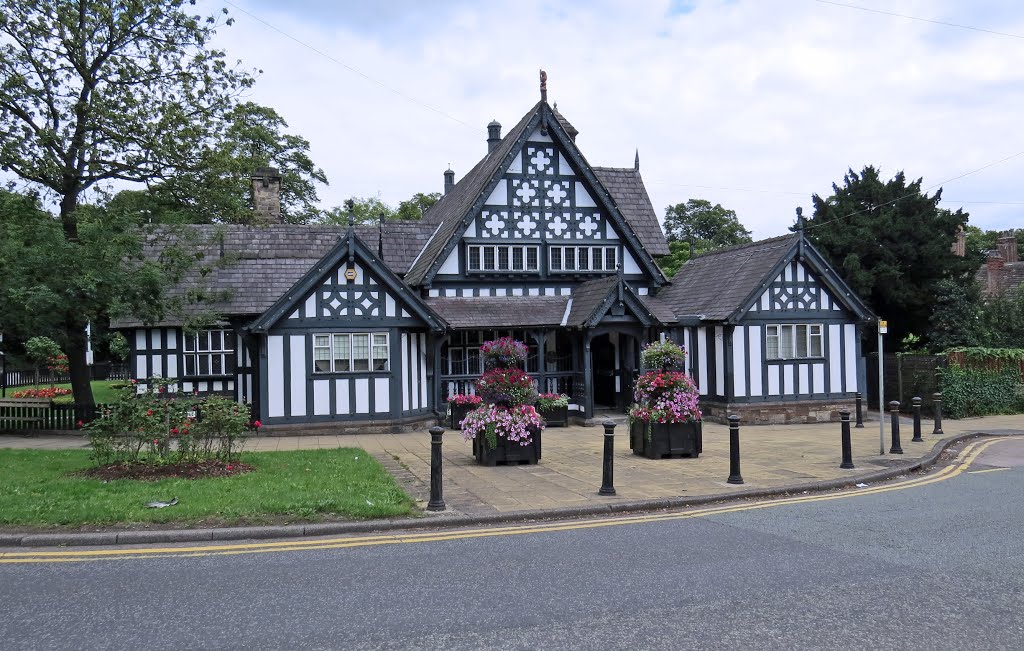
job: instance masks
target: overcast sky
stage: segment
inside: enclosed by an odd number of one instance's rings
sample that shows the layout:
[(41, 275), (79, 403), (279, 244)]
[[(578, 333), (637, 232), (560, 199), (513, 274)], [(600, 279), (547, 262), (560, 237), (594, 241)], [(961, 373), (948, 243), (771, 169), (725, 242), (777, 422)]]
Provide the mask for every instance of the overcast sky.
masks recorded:
[[(943, 207), (968, 210), (971, 223), (986, 229), (1024, 227), (1024, 126), (1024, 3), (1014, 0), (848, 0), (847, 6), (816, 0), (706, 0), (546, 2), (530, 0), (462, 1), (224, 0), (205, 4), (206, 10), (227, 6), (236, 23), (220, 30), (217, 45), (250, 67), (262, 70), (250, 99), (274, 107), (311, 145), (312, 158), (325, 170), (331, 185), (319, 191), (324, 208), (340, 204), (349, 196), (378, 196), (390, 203), (442, 188), (442, 172), (450, 164), (460, 179), (486, 151), (486, 123), (497, 118), (507, 132), (538, 99), (538, 68), (548, 71), (549, 98), (580, 132), (576, 142), (591, 165), (630, 167), (638, 148), (642, 174), (659, 217), (669, 205), (700, 197), (733, 209), (757, 238), (781, 234), (792, 221), (796, 205), (811, 211), (811, 193), (827, 195), (847, 170), (876, 164), (887, 178), (901, 170), (927, 187), (943, 185)], [(914, 16), (919, 20), (857, 9), (852, 6)], [(1015, 155), (1010, 159), (956, 180), (951, 179)]]

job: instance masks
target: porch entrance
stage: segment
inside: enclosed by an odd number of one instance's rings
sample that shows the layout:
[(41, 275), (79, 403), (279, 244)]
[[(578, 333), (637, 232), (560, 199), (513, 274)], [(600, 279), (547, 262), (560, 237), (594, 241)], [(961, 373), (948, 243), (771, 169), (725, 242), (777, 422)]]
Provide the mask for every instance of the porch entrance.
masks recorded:
[(623, 413), (631, 401), (632, 388), (638, 366), (638, 347), (636, 337), (620, 332), (612, 332), (595, 336), (592, 340), (590, 346), (593, 380), (593, 401), (595, 409), (609, 409)]

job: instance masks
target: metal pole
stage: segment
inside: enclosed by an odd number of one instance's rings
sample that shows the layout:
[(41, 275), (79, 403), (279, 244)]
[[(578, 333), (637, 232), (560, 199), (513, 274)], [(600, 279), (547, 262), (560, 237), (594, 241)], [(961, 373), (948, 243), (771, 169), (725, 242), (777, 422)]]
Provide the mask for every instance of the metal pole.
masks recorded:
[(913, 435), (912, 442), (923, 442), (921, 427), (921, 417), (922, 399), (919, 397), (912, 397), (913, 423)]
[(932, 434), (935, 435), (943, 435), (942, 424), (942, 393), (933, 393), (934, 419), (934, 428)]
[(863, 405), (863, 397), (861, 392), (856, 392), (856, 421), (855, 428), (864, 428), (862, 407)]
[(616, 426), (615, 422), (609, 419), (604, 421), (602, 424), (604, 428), (604, 440), (602, 474), (602, 485), (598, 492), (601, 495), (615, 495), (616, 491), (613, 484), (613, 462), (614, 440), (614, 430)]
[(744, 482), (740, 472), (739, 424), (740, 418), (737, 414), (728, 416), (730, 436), (730, 475), (726, 482), (730, 484), (743, 484)]
[(841, 424), (841, 440), (842, 460), (840, 466), (843, 469), (852, 469), (855, 467), (852, 460), (852, 451), (850, 421), (850, 414), (848, 410), (840, 410)]
[(880, 443), (880, 454), (885, 455), (884, 436), (884, 412), (885, 408), (884, 395), (884, 351), (883, 334), (879, 331), (878, 338), (878, 373), (879, 411)]
[(899, 413), (900, 405), (899, 401), (891, 401), (889, 405), (891, 412), (891, 446), (889, 452), (892, 454), (903, 454), (900, 440), (899, 421)]
[(427, 511), (442, 511), (447, 508), (443, 499), (442, 476), (442, 437), (445, 429), (439, 426), (433, 426), (429, 431), (431, 438), (431, 460), (430, 483), (430, 498), (427, 507)]

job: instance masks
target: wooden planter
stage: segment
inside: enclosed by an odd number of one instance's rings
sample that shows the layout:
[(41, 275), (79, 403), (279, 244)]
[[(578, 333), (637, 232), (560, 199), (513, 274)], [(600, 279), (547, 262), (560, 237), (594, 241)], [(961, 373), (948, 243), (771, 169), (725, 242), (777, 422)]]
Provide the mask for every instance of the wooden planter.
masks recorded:
[(702, 452), (702, 423), (698, 421), (692, 421), (681, 423), (651, 423), (650, 441), (647, 440), (646, 430), (647, 424), (640, 421), (634, 421), (630, 428), (630, 446), (634, 454), (653, 459), (670, 458), (684, 456), (695, 458)]
[(548, 410), (536, 409), (544, 420), (547, 427), (564, 427), (568, 425), (568, 406), (554, 407)]
[(457, 405), (449, 403), (449, 425), (450, 429), (460, 430), (459, 424), (468, 414), (480, 405)]
[(501, 437), (497, 437), (497, 447), (493, 449), (488, 448), (487, 442), (480, 437), (473, 438), (473, 454), (479, 464), (487, 466), (520, 464), (524, 463), (530, 465), (537, 464), (541, 457), (541, 430), (537, 429), (532, 432), (532, 442), (528, 445), (524, 446), (517, 442), (512, 442)]

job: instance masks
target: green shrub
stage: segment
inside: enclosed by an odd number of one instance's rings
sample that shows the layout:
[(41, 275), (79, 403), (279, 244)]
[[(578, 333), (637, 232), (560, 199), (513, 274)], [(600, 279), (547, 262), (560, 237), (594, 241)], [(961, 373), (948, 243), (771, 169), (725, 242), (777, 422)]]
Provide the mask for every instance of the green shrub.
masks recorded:
[(952, 418), (960, 418), (1005, 413), (1024, 413), (1024, 384), (1021, 380), (1019, 369), (1014, 366), (1006, 366), (1001, 370), (993, 370), (963, 366), (954, 363), (938, 370), (939, 379), (945, 414)]

